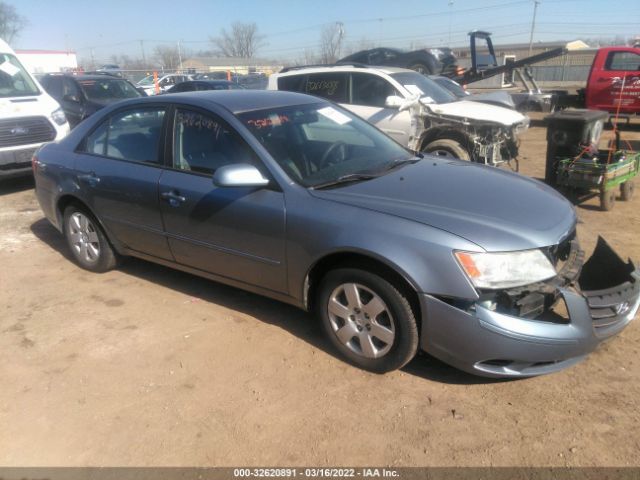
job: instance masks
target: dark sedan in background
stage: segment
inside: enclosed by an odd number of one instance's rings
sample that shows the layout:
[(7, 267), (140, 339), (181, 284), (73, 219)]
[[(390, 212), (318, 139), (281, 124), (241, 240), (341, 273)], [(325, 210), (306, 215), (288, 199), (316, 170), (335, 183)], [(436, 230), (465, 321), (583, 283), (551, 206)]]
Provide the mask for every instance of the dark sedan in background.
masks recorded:
[[(135, 256), (219, 281), (314, 311), (335, 349), (356, 366), (380, 373), (403, 367), (421, 348), (450, 364), (477, 375), (521, 377), (553, 372), (577, 362), (604, 340), (620, 332), (634, 318), (640, 303), (640, 277), (633, 264), (622, 262), (602, 240), (586, 264), (575, 235), (576, 217), (572, 204), (545, 184), (502, 170), (468, 162), (413, 154), (360, 118), (334, 104), (316, 97), (291, 92), (246, 90), (181, 94), (126, 101), (106, 108), (80, 125), (66, 139), (45, 145), (33, 159), (37, 198), (46, 216), (63, 235), (77, 264), (97, 273), (114, 268), (124, 255)], [(564, 302), (567, 312), (553, 310), (556, 304)]]
[(129, 99), (144, 96), (132, 83), (125, 79), (106, 74), (84, 75), (58, 74), (49, 74), (41, 77), (40, 82), (43, 87), (61, 106), (72, 129), (83, 120), (107, 105), (125, 99)]
[(245, 89), (237, 83), (224, 80), (193, 80), (191, 81), (185, 81), (177, 84), (168, 89), (166, 93), (175, 93), (199, 91), (212, 90), (230, 90)]
[(384, 66), (392, 66), (411, 69), (425, 75), (433, 75), (454, 69), (457, 60), (450, 48), (446, 48), (422, 49), (410, 51), (405, 51), (393, 48), (380, 47), (375, 49), (363, 50), (349, 55), (337, 61), (338, 64), (359, 63), (367, 65)]

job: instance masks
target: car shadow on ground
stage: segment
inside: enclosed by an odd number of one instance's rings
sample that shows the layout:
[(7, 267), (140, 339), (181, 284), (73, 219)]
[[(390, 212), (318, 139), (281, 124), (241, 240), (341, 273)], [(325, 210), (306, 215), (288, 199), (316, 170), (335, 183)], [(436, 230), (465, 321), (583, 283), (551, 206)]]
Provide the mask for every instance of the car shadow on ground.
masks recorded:
[[(259, 320), (283, 329), (313, 346), (333, 356), (338, 356), (325, 338), (320, 326), (311, 315), (295, 307), (265, 297), (150, 262), (129, 257), (118, 269), (122, 272), (182, 293), (191, 299), (214, 304), (252, 316)], [(401, 370), (407, 373), (440, 383), (468, 385), (492, 383), (500, 380), (477, 377), (455, 369), (427, 354), (420, 354)], [(68, 261), (73, 261), (63, 236), (44, 218), (31, 224), (31, 230), (35, 237), (56, 251)]]
[(4, 179), (0, 179), (0, 196), (2, 196), (27, 190), (34, 188), (34, 177), (30, 174), (27, 176)]

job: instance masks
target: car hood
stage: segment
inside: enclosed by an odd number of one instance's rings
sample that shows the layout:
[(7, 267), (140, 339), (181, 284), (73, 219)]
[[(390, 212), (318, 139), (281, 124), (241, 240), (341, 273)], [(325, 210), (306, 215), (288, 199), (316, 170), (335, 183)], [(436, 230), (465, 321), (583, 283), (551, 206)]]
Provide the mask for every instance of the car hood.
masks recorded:
[(513, 99), (509, 93), (505, 92), (498, 91), (496, 92), (489, 92), (469, 95), (463, 100), (492, 104), (497, 106), (511, 109), (515, 109), (515, 103)]
[(487, 251), (508, 251), (538, 248), (557, 244), (575, 228), (576, 218), (573, 206), (553, 189), (538, 181), (492, 167), (454, 160), (444, 160), (426, 155), (423, 160), (411, 165), (407, 165), (378, 178), (323, 190), (308, 190), (314, 197), (380, 212), (428, 225), (452, 233), (476, 244)]
[(32, 116), (38, 116), (42, 115), (49, 117), (52, 112), (60, 107), (58, 103), (51, 97), (47, 94), (43, 93), (39, 95), (19, 97), (0, 98), (0, 116), (3, 118), (10, 118)]
[(441, 104), (427, 104), (426, 106), (433, 112), (437, 114), (451, 117), (455, 117), (501, 124), (507, 126), (512, 126), (525, 121), (525, 117), (520, 113), (511, 109), (470, 100), (463, 100)]

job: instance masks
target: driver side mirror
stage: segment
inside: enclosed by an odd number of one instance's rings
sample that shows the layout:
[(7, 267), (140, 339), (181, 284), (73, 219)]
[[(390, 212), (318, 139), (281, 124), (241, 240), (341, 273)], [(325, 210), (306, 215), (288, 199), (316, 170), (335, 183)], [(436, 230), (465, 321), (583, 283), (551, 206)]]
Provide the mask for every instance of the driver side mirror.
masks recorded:
[(388, 96), (385, 100), (385, 107), (390, 108), (399, 108), (405, 101), (402, 97), (395, 95), (391, 95), (393, 96)]
[(215, 170), (213, 177), (213, 184), (219, 187), (264, 187), (269, 184), (269, 180), (263, 176), (255, 166), (243, 163), (235, 163), (237, 164), (225, 165)]

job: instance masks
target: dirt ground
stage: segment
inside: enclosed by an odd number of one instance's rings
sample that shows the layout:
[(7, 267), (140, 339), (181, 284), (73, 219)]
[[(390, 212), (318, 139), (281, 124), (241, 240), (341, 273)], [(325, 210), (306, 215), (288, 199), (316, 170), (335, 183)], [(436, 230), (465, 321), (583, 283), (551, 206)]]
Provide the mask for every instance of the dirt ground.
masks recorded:
[[(371, 466), (640, 466), (640, 319), (577, 366), (557, 374), (519, 381), (492, 381), (463, 374), (427, 356), (419, 356), (402, 370), (382, 376), (355, 369), (336, 358), (310, 315), (274, 301), (142, 261), (130, 260), (118, 270), (99, 275), (83, 271), (70, 261), (60, 234), (43, 219), (29, 179), (0, 184), (0, 465), (9, 466), (214, 466), (352, 465)], [(578, 206), (580, 239), (589, 252), (600, 233), (623, 255), (640, 259), (640, 194), (628, 203), (618, 202), (613, 212), (599, 212), (595, 198)], [(544, 175), (545, 129), (535, 120), (522, 142), (521, 173), (540, 178)], [(640, 125), (635, 125), (633, 136), (640, 138)]]

